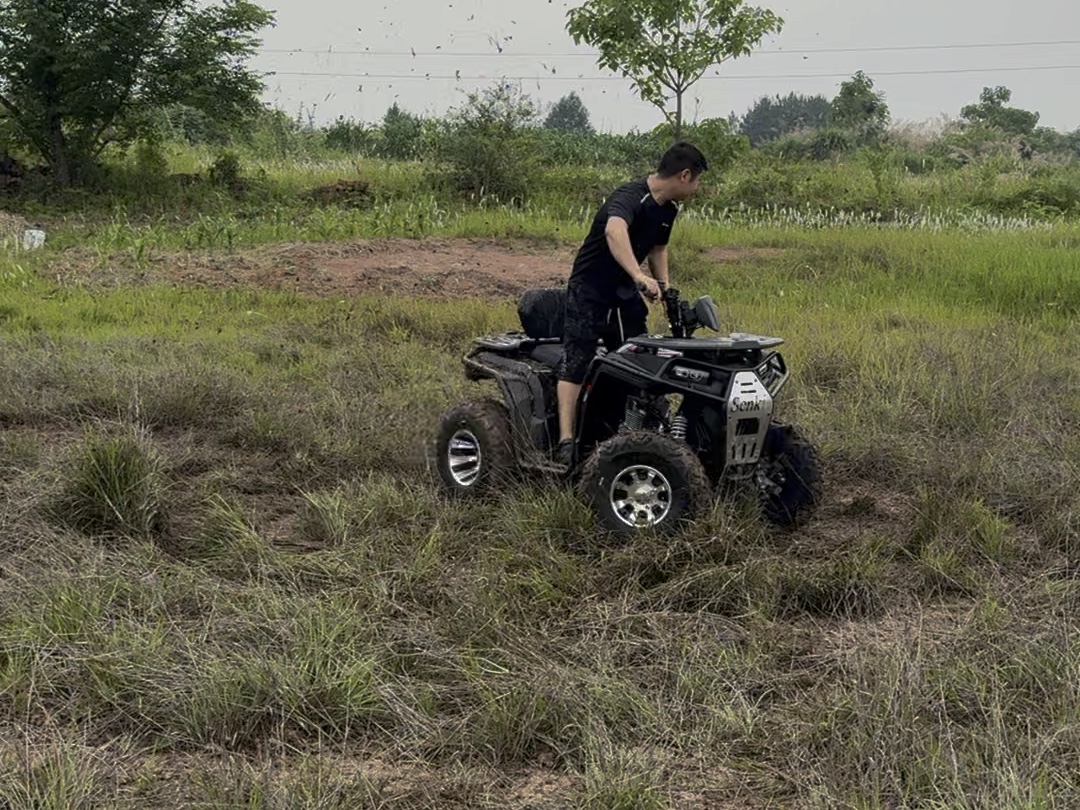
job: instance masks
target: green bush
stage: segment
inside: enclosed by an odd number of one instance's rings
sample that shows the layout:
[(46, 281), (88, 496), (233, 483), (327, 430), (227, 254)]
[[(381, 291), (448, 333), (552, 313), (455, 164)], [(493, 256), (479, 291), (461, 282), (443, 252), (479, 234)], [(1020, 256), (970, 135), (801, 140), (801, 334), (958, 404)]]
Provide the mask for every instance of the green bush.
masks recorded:
[(363, 154), (368, 155), (376, 153), (375, 145), (380, 139), (380, 134), (378, 130), (351, 119), (346, 119), (342, 116), (325, 130), (325, 141), (328, 148), (353, 154)]
[[(750, 146), (749, 140), (745, 135), (734, 134), (728, 121), (724, 119), (710, 118), (696, 123), (684, 126), (680, 139), (691, 142), (705, 154), (710, 166), (710, 171), (714, 174), (731, 166), (741, 156), (749, 152)], [(676, 139), (673, 128), (669, 123), (658, 125), (650, 134), (656, 146), (657, 158)]]
[(857, 139), (850, 133), (844, 130), (835, 128), (827, 128), (813, 133), (808, 139), (808, 152), (810, 157), (816, 160), (827, 160), (834, 159), (854, 151), (858, 144)]
[(662, 151), (661, 143), (649, 133), (632, 132), (627, 134), (584, 133), (566, 133), (544, 128), (529, 128), (524, 134), (539, 163), (546, 167), (617, 167), (635, 175), (643, 174), (654, 168)]
[(756, 169), (736, 181), (733, 189), (734, 203), (751, 208), (758, 208), (793, 205), (796, 198), (796, 185), (792, 170), (778, 161), (759, 161)]
[(325, 133), (315, 128), (311, 118), (305, 123), (302, 118), (303, 110), (295, 116), (291, 116), (281, 110), (274, 109), (264, 111), (241, 137), (231, 139), (225, 143), (235, 149), (246, 146), (255, 156), (280, 160), (288, 160), (320, 153), (325, 150)]
[(805, 133), (797, 133), (783, 136), (765, 143), (757, 151), (762, 154), (771, 156), (780, 159), (796, 161), (809, 159), (810, 155), (809, 140), (809, 135)]
[(450, 113), (448, 131), (436, 141), (435, 156), (440, 164), (436, 178), (449, 187), (451, 193), (475, 200), (494, 199), (506, 204), (521, 205), (532, 188), (537, 161), (524, 129), (536, 121), (537, 109), (534, 103), (517, 88), (506, 81), (493, 88), (469, 94), (467, 102)]
[(824, 161), (837, 159), (853, 152), (858, 146), (857, 137), (846, 131), (834, 127), (789, 135), (769, 142), (762, 147), (760, 152), (787, 161), (812, 160)]
[(396, 103), (384, 115), (381, 130), (381, 137), (377, 143), (376, 154), (384, 159), (397, 160), (412, 160), (420, 155), (424, 130), (422, 121), (419, 117), (402, 110)]
[(1051, 216), (1080, 214), (1080, 181), (1073, 177), (1055, 177), (1038, 181), (1033, 185), (1023, 189), (998, 202), (995, 207), (1004, 212), (1011, 213), (1032, 213)]
[(214, 161), (209, 170), (209, 177), (211, 182), (217, 185), (229, 188), (236, 188), (243, 183), (241, 159), (235, 151), (228, 150), (224, 152)]

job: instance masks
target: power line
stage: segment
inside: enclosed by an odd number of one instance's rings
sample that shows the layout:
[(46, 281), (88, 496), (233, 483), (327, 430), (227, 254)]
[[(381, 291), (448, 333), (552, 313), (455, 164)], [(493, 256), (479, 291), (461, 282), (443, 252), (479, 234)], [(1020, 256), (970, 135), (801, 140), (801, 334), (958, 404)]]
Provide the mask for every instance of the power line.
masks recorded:
[[(530, 81), (627, 81), (627, 77), (615, 76), (561, 76), (555, 75), (533, 76), (434, 75), (430, 73), (385, 74), (290, 71), (268, 71), (269, 76), (285, 76), (364, 79), (369, 80), (495, 80)], [(873, 72), (872, 77), (957, 74), (1060, 70), (1080, 70), (1080, 64), (1068, 65), (946, 69)], [(783, 74), (703, 76), (701, 80), (767, 80), (778, 79), (791, 80), (821, 78), (847, 78), (849, 73), (816, 73), (812, 74)]]
[[(1080, 40), (1055, 40), (1049, 41), (914, 45), (858, 47), (843, 48), (773, 49), (755, 51), (753, 55), (784, 55), (918, 51), (923, 50), (949, 50), (1080, 45)], [(319, 48), (302, 48), (284, 49), (266, 48), (260, 49), (262, 53), (334, 55), (396, 56), (435, 57), (501, 57), (543, 58), (562, 57), (596, 58), (596, 54), (578, 52), (548, 53), (478, 52), (430, 51), (424, 52), (408, 50), (395, 51), (349, 50), (332, 45)]]

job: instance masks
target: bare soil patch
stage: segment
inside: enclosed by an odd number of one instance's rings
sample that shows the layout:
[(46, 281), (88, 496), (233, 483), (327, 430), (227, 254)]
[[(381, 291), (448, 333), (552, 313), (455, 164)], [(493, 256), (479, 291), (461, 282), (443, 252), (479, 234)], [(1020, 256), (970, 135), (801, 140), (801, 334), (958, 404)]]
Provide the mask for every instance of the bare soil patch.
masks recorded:
[[(412, 297), (515, 299), (528, 288), (565, 285), (574, 261), (576, 245), (520, 240), (431, 238), (358, 240), (341, 242), (269, 245), (238, 253), (199, 251), (156, 254), (147, 265), (136, 267), (128, 256), (118, 256), (108, 268), (101, 268), (99, 257), (72, 252), (50, 271), (71, 283), (113, 286), (133, 284), (166, 283), (219, 288), (249, 286), (328, 297), (379, 294)], [(783, 255), (783, 249), (718, 247), (706, 251), (707, 258), (718, 263), (736, 263)]]
[(787, 254), (789, 250), (782, 248), (751, 247), (729, 246), (719, 246), (707, 249), (704, 254), (707, 259), (720, 263), (735, 263), (751, 261), (757, 259), (776, 259)]
[(92, 255), (68, 257), (63, 266), (52, 267), (52, 272), (69, 282), (110, 286), (153, 283), (166, 283), (219, 288), (249, 286), (328, 297), (379, 294), (415, 297), (506, 299), (515, 298), (530, 287), (565, 285), (572, 266), (576, 249), (568, 246), (535, 242), (440, 238), (423, 240), (389, 239), (265, 246), (242, 253), (185, 252), (155, 255), (148, 266), (136, 267), (124, 256), (107, 269), (94, 268)]

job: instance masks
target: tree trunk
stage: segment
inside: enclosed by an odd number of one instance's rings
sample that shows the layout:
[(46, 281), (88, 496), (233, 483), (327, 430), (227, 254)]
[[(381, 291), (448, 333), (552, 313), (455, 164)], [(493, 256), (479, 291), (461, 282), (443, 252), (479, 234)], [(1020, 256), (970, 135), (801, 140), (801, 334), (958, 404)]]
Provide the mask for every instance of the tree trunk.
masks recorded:
[[(674, 89), (676, 97), (676, 117), (674, 131), (674, 140), (679, 141), (682, 136), (683, 112), (683, 94), (685, 89), (682, 85), (682, 76), (680, 70), (673, 70), (672, 75), (676, 80)], [(683, 4), (677, 4), (676, 9), (675, 29), (673, 53), (677, 54), (681, 53), (682, 19)]]
[(676, 115), (674, 131), (674, 138), (677, 142), (682, 137), (683, 117), (683, 95), (684, 91), (681, 89), (676, 89)]
[[(54, 182), (63, 187), (71, 186), (73, 181), (71, 161), (63, 127), (62, 102), (60, 84), (55, 69), (55, 52), (49, 52), (47, 47), (56, 45), (50, 38), (41, 44), (46, 50), (39, 79), (44, 102), (45, 130), (42, 144), (46, 150), (45, 156), (54, 172)], [(36, 4), (40, 13), (44, 14), (48, 8), (48, 0), (37, 0)]]
[(49, 122), (50, 138), (51, 163), (54, 173), (55, 182), (62, 187), (68, 187), (72, 185), (73, 178), (72, 176), (70, 158), (62, 126), (62, 120), (59, 115), (52, 115)]

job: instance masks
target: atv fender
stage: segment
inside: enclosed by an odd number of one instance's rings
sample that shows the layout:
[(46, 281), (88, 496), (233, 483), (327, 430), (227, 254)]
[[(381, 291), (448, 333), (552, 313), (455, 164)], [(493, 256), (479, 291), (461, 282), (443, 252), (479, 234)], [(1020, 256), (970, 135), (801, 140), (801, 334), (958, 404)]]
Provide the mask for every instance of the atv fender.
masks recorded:
[(541, 377), (532, 366), (525, 362), (509, 358), (493, 352), (481, 351), (463, 358), (466, 377), (471, 380), (493, 379), (497, 383), (504, 398), (515, 434), (525, 438), (533, 449), (548, 449), (552, 440), (549, 434), (547, 398)]

